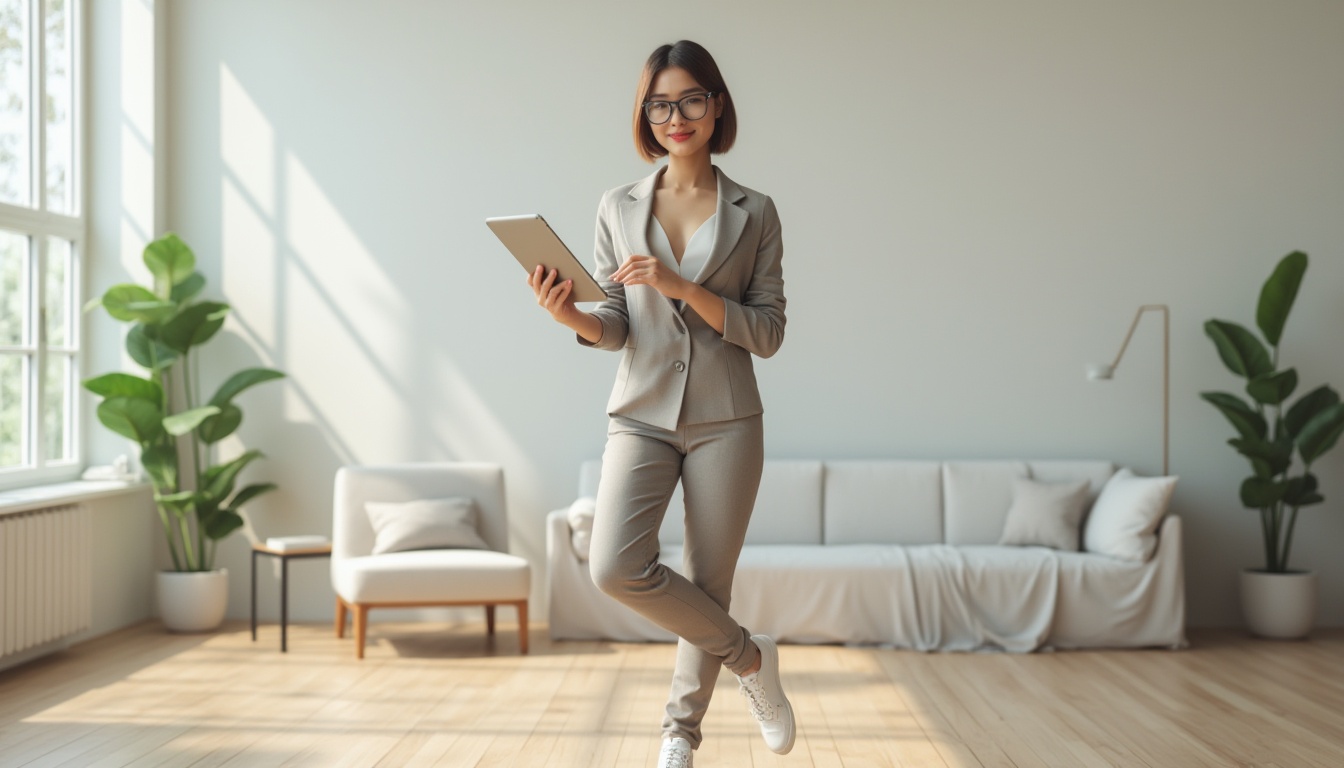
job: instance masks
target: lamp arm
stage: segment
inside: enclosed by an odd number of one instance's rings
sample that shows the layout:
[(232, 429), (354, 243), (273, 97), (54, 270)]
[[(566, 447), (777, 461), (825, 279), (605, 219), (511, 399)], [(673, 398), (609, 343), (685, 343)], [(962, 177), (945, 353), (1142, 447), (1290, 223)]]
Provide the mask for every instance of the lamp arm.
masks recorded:
[(1163, 467), (1163, 475), (1169, 474), (1170, 414), (1169, 376), (1170, 360), (1170, 312), (1167, 304), (1142, 305), (1136, 313), (1117, 355), (1111, 367), (1112, 372), (1116, 371), (1122, 358), (1144, 312), (1151, 311), (1160, 311), (1163, 315)]
[(1167, 314), (1168, 310), (1167, 305), (1143, 305), (1137, 311), (1114, 361), (1111, 366), (1112, 370), (1118, 369), (1119, 364), (1135, 331), (1143, 313), (1147, 311), (1161, 311)]

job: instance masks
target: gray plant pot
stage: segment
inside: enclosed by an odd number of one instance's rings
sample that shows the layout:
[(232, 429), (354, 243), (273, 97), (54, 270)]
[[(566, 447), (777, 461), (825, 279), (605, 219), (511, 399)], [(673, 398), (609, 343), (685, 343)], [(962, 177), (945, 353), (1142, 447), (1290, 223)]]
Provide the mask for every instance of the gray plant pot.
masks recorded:
[(1317, 576), (1312, 572), (1272, 573), (1245, 568), (1240, 575), (1240, 584), (1243, 615), (1252, 634), (1271, 639), (1300, 639), (1306, 637), (1314, 623), (1317, 601)]

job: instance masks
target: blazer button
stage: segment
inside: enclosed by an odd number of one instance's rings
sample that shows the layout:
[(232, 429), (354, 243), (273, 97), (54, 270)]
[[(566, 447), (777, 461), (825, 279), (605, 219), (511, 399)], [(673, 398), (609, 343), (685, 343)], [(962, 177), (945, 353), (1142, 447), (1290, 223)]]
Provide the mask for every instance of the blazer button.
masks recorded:
[(675, 361), (673, 368), (678, 372), (683, 372), (685, 369), (685, 364), (681, 361)]

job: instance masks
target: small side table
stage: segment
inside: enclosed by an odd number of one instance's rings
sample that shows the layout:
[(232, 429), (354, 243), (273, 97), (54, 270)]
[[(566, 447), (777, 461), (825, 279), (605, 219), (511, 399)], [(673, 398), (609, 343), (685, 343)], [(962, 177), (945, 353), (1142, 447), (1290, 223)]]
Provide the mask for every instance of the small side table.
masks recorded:
[(281, 652), (287, 652), (287, 622), (288, 564), (291, 559), (322, 557), (330, 557), (332, 549), (330, 544), (293, 550), (280, 551), (268, 547), (262, 543), (254, 543), (252, 548), (251, 567), (251, 627), (252, 639), (255, 643), (257, 636), (257, 555), (267, 555), (278, 558), (281, 564), (281, 580), (280, 584), (281, 600)]

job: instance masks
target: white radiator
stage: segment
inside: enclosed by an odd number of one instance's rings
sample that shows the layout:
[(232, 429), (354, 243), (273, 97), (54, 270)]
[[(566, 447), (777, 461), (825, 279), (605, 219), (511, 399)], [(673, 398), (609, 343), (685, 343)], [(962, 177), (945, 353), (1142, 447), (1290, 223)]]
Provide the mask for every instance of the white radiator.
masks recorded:
[(92, 533), (89, 512), (83, 505), (74, 504), (0, 515), (0, 659), (89, 628), (92, 617), (91, 592)]

